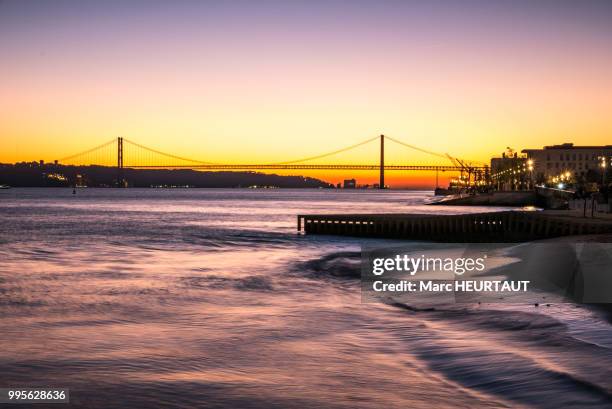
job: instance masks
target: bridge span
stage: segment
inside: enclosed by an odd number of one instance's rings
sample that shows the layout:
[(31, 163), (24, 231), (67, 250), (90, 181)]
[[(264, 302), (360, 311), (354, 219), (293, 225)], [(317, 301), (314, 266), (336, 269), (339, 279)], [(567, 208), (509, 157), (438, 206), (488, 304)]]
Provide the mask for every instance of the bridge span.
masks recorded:
[[(129, 166), (130, 168), (143, 169), (166, 169), (170, 168), (177, 169), (194, 169), (217, 170), (289, 170), (293, 169), (306, 170), (380, 170), (381, 166), (376, 164), (370, 165), (361, 165), (341, 164), (337, 165), (331, 164), (301, 165), (297, 164), (293, 165), (273, 164), (208, 164), (206, 165), (181, 165), (169, 166), (141, 165)], [(465, 169), (459, 166), (432, 165), (383, 165), (381, 169), (392, 171), (396, 170), (401, 171), (461, 171)], [(477, 169), (484, 169), (484, 167), (480, 168)]]
[[(463, 175), (467, 175), (468, 185), (472, 178), (476, 181), (489, 180), (489, 168), (485, 165), (473, 165), (452, 156), (431, 151), (406, 143), (394, 138), (380, 135), (340, 149), (314, 156), (289, 161), (273, 163), (217, 163), (184, 157), (160, 151), (120, 137), (85, 151), (57, 160), (56, 163), (67, 164), (92, 165), (102, 165), (102, 163), (116, 163), (117, 171), (117, 186), (124, 185), (123, 168), (146, 169), (186, 169), (209, 170), (336, 170), (379, 171), (380, 188), (385, 189), (385, 171), (436, 171), (436, 185), (438, 172), (459, 172)], [(452, 165), (442, 164), (438, 165), (418, 164), (385, 164), (385, 139), (407, 148), (450, 161)], [(378, 140), (380, 144), (378, 163), (368, 164), (313, 164), (303, 163), (324, 158), (354, 149)]]

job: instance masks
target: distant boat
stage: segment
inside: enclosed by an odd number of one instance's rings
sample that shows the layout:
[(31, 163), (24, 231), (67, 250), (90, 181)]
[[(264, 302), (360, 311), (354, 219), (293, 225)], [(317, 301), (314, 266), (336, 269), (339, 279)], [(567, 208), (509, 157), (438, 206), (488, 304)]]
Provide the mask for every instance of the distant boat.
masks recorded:
[(0, 189), (9, 189), (12, 188), (8, 185), (0, 184)]

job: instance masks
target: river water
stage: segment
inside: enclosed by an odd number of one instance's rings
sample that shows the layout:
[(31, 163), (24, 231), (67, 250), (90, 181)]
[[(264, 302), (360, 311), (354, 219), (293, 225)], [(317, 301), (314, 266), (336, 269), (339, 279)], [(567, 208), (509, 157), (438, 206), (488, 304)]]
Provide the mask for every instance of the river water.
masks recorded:
[(81, 189), (74, 196), (69, 189), (12, 189), (0, 192), (0, 386), (70, 387), (71, 407), (188, 408), (285, 408), (612, 407), (612, 329), (598, 312), (567, 303), (538, 309), (531, 305), (458, 305), (418, 311), (381, 304), (362, 304), (358, 277), (361, 245), (387, 241), (295, 234), (297, 213), (370, 212), (456, 212), (484, 210), (423, 206), (431, 192), (280, 190)]

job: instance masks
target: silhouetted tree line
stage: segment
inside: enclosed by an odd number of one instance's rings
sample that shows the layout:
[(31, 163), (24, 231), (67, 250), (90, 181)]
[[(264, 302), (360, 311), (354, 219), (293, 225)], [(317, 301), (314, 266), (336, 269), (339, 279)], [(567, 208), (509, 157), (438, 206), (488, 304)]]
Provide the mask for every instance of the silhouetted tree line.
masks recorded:
[[(296, 176), (285, 176), (252, 172), (202, 172), (193, 170), (141, 169), (124, 168), (122, 176), (130, 187), (173, 186), (187, 186), (205, 188), (225, 188), (257, 186), (270, 186), (282, 188), (328, 188), (334, 186), (315, 178)], [(50, 164), (43, 164), (36, 162), (24, 162), (15, 164), (0, 164), (0, 183), (16, 187), (65, 187), (79, 184), (91, 187), (116, 187), (120, 175), (115, 167), (95, 166), (69, 166)]]

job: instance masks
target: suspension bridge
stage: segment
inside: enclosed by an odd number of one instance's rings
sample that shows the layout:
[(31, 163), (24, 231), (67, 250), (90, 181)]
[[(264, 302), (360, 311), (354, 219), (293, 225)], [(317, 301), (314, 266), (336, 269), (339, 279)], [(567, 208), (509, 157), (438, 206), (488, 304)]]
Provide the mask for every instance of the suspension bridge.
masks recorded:
[[(208, 170), (362, 170), (379, 171), (379, 188), (385, 188), (385, 171), (436, 171), (436, 186), (439, 172), (461, 172), (461, 178), (469, 185), (473, 182), (488, 181), (489, 177), (489, 168), (485, 165), (474, 165), (470, 162), (453, 157), (446, 153), (435, 152), (412, 145), (388, 136), (380, 135), (339, 149), (313, 156), (286, 161), (262, 164), (258, 163), (218, 163), (179, 156), (139, 144), (122, 137), (115, 138), (103, 144), (69, 156), (56, 160), (56, 164), (80, 166), (107, 166), (112, 163), (117, 169), (117, 179), (118, 185), (123, 185), (123, 168), (142, 169), (185, 169)], [(380, 147), (377, 162), (369, 164), (314, 164), (310, 162), (326, 158), (358, 148), (358, 147), (378, 141)], [(403, 147), (441, 159), (451, 164), (385, 164), (385, 144), (386, 140)]]

